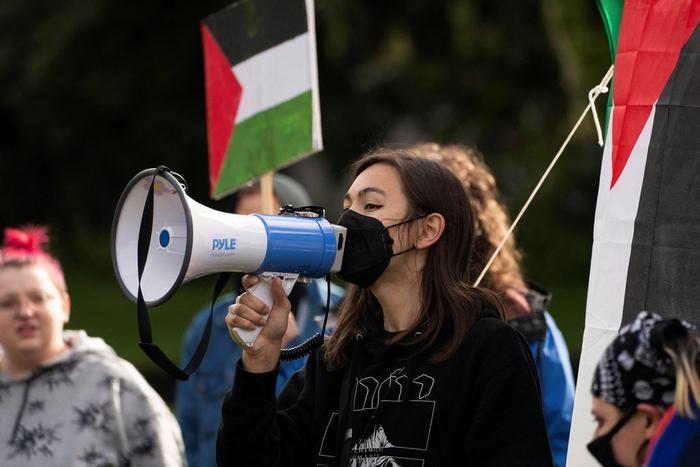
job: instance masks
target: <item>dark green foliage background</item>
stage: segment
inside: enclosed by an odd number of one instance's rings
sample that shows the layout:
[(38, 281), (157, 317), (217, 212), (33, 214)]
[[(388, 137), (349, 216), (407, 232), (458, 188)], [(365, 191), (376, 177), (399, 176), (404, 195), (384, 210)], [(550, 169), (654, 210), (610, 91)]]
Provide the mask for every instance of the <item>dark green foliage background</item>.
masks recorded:
[[(187, 177), (191, 197), (222, 210), (228, 205), (208, 201), (202, 55), (197, 20), (226, 6), (227, 2), (209, 0), (196, 2), (71, 0), (61, 2), (4, 0), (0, 7), (0, 228), (30, 222), (50, 225), (54, 251), (64, 263), (73, 300), (72, 326), (103, 336), (123, 356), (135, 362), (152, 380), (160, 374), (136, 346), (135, 310), (117, 288), (109, 254), (109, 229), (118, 197), (129, 179), (141, 169), (164, 163)], [(316, 202), (326, 204), (333, 220), (348, 179), (345, 167), (363, 151), (376, 145), (430, 140), (476, 144), (495, 170), (506, 202), (513, 212), (519, 209), (586, 103), (586, 92), (599, 81), (611, 63), (604, 30), (593, 0), (457, 0), (435, 1), (316, 0), (319, 73), (325, 152), (289, 168), (289, 172), (306, 182)], [(601, 149), (596, 144), (592, 122), (586, 121), (516, 232), (525, 254), (526, 274), (554, 291), (552, 312), (564, 331), (576, 365), (581, 339)], [(153, 311), (157, 340), (172, 357), (178, 356), (181, 334), (193, 313), (208, 300), (213, 282), (206, 278), (185, 286), (171, 302)], [(169, 383), (158, 386), (167, 394)]]

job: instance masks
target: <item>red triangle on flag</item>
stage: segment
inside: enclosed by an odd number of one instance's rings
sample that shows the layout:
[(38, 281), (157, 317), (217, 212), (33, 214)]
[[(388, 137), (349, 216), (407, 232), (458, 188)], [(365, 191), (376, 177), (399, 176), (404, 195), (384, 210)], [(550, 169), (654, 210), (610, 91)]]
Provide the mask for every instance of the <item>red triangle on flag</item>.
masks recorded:
[(611, 189), (615, 185), (625, 166), (654, 105), (658, 99), (677, 63), (680, 52), (694, 30), (700, 18), (700, 8), (697, 0), (643, 0), (625, 2), (620, 29), (615, 66), (612, 124), (612, 168)]
[(234, 130), (236, 115), (239, 107), (242, 91), (242, 87), (236, 78), (231, 65), (222, 51), (206, 24), (202, 22), (200, 25), (204, 52), (206, 102), (206, 113), (208, 140), (210, 193), (213, 193), (221, 171), (226, 151)]

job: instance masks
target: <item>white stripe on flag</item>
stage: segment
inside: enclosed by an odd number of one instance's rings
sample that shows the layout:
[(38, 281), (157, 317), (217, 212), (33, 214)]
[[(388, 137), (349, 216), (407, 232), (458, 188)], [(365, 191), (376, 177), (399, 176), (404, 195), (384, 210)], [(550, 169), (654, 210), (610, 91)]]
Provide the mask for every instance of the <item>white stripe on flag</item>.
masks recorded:
[(304, 33), (256, 55), (234, 66), (233, 71), (242, 88), (241, 101), (236, 118), (236, 123), (241, 122), (258, 113), (276, 106), (311, 89), (310, 73), (309, 40), (309, 33)]
[(614, 187), (610, 189), (612, 174), (612, 123), (609, 123), (602, 162), (594, 226), (594, 236), (587, 299), (585, 327), (578, 373), (574, 410), (567, 457), (567, 466), (598, 466), (586, 449), (586, 445), (592, 438), (595, 426), (590, 413), (592, 396), (590, 392), (594, 369), (604, 350), (617, 334), (622, 320), (627, 276), (635, 224), (656, 108), (655, 104), (624, 168)]

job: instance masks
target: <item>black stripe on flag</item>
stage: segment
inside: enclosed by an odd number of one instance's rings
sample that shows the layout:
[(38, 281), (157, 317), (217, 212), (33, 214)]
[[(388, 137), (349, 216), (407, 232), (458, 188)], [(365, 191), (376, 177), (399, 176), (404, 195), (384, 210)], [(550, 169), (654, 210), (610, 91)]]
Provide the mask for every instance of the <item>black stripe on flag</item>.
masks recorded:
[(212, 14), (203, 20), (208, 27), (232, 66), (237, 64), (268, 49), (302, 34), (308, 31), (305, 0), (241, 0), (219, 12)]
[(657, 102), (636, 220), (626, 285), (622, 324), (632, 321), (638, 311), (647, 310), (671, 317), (678, 317), (698, 322), (700, 318), (700, 63), (700, 27), (697, 27), (681, 51), (677, 64)]

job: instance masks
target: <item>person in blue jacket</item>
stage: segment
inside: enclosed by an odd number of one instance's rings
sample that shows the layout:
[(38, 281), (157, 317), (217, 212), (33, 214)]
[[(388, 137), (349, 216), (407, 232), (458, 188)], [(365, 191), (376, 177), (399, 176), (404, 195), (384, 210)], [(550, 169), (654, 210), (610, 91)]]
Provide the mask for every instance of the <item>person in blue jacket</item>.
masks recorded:
[[(574, 382), (567, 345), (553, 318), (546, 308), (551, 298), (550, 292), (524, 280), (520, 262), (522, 256), (517, 247), (515, 239), (512, 234), (484, 277), (480, 285), (499, 292), (505, 303), (508, 321), (526, 337), (534, 358), (540, 378), (547, 429), (555, 465), (559, 467), (565, 466), (574, 397)], [(476, 232), (469, 276), (474, 280), (478, 277), (510, 226), (508, 211), (501, 201), (494, 176), (479, 152), (472, 148), (460, 145), (441, 145), (434, 143), (418, 144), (409, 149), (417, 155), (440, 162), (457, 174), (467, 191), (476, 222)]]
[[(228, 293), (220, 298), (214, 306), (212, 332), (208, 349), (199, 369), (193, 373), (188, 381), (178, 381), (176, 388), (176, 416), (181, 428), (189, 467), (212, 467), (216, 465), (215, 456), (216, 433), (221, 419), (221, 405), (225, 392), (231, 387), (235, 372), (235, 362), (241, 357), (241, 349), (230, 339), (224, 319), (229, 305), (234, 304), (237, 293)], [(315, 279), (307, 284), (296, 283), (290, 295), (290, 301), (295, 304), (295, 315), (291, 315), (286, 338), (286, 346), (291, 347), (299, 344), (321, 330), (327, 299), (327, 285), (324, 279)], [(309, 196), (300, 184), (291, 178), (280, 174), (275, 174), (273, 178), (273, 189), (276, 205), (290, 204), (299, 207), (311, 205)], [(189, 361), (200, 339), (209, 315), (211, 305), (207, 305), (196, 314), (184, 335), (181, 355), (183, 364)], [(234, 213), (249, 214), (261, 211), (261, 197), (259, 184), (253, 183), (235, 193), (233, 201)], [(304, 367), (306, 358), (281, 362), (276, 387), (278, 394), (285, 383), (294, 372)], [(331, 284), (331, 308), (337, 306), (343, 295), (343, 288)], [(243, 290), (239, 282), (237, 290)]]

